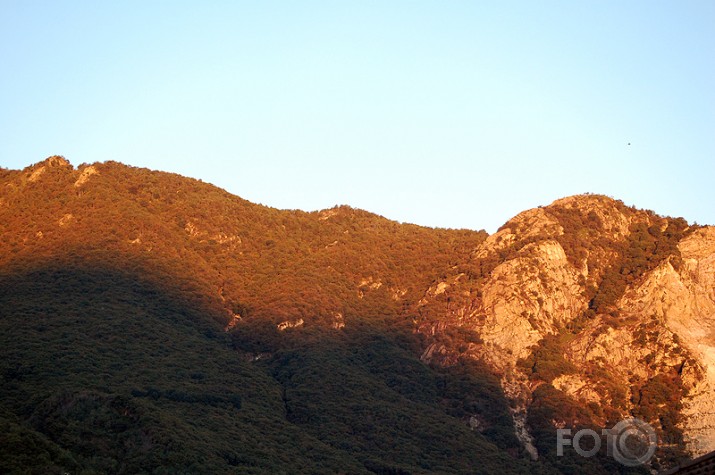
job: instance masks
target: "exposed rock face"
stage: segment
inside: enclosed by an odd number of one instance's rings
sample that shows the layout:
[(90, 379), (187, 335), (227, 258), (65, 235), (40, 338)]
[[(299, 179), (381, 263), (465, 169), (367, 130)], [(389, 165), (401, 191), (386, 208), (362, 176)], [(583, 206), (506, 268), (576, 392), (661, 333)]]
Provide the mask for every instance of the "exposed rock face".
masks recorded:
[(29, 174), (27, 178), (28, 182), (37, 182), (45, 173), (50, 168), (67, 168), (72, 169), (72, 165), (63, 156), (52, 156), (30, 168)]
[(47, 166), (52, 167), (67, 167), (72, 168), (71, 163), (63, 157), (55, 155), (57, 156), (52, 156), (47, 158), (44, 162)]
[(299, 320), (292, 322), (294, 321), (285, 321), (278, 324), (277, 325), (277, 330), (280, 331), (284, 331), (291, 328), (296, 328), (301, 326), (305, 323), (303, 319), (299, 319)]
[(32, 183), (38, 181), (42, 175), (43, 175), (46, 170), (46, 166), (41, 166), (32, 171), (28, 178), (28, 182)]
[(576, 399), (587, 403), (591, 402), (602, 403), (602, 396), (593, 388), (587, 380), (579, 375), (570, 375), (562, 375), (554, 379), (551, 384), (557, 389), (575, 398)]
[(539, 236), (555, 236), (563, 234), (563, 228), (557, 221), (547, 214), (543, 207), (525, 211), (510, 220), (496, 233), (488, 237), (482, 245), (475, 251), (475, 258), (483, 258), (505, 249), (519, 241)]
[(586, 308), (587, 302), (578, 283), (578, 273), (568, 262), (563, 249), (559, 243), (551, 240), (525, 246), (516, 258), (507, 261), (495, 268), (490, 279), (483, 288), (483, 304), (480, 310), (487, 316), (480, 328), (480, 334), (486, 343), (502, 350), (511, 357), (509, 363), (514, 364), (519, 359), (528, 356), (531, 347), (547, 334), (554, 333), (558, 327), (568, 323)]
[(74, 183), (74, 187), (79, 188), (83, 186), (90, 178), (93, 175), (99, 174), (97, 167), (93, 165), (81, 166), (76, 170), (68, 160), (61, 156), (52, 156), (38, 163), (25, 169), (27, 182), (32, 183), (36, 182), (47, 177), (46, 173), (51, 170), (63, 170), (71, 175), (77, 177)]
[(90, 165), (83, 169), (74, 184), (75, 187), (80, 187), (83, 185), (89, 180), (91, 176), (99, 173), (95, 166)]
[(681, 242), (679, 247), (684, 261), (681, 277), (687, 292), (689, 307), (686, 311), (680, 312), (675, 309), (667, 314), (668, 325), (678, 333), (686, 346), (690, 349), (705, 370), (704, 379), (695, 381), (691, 391), (690, 398), (686, 400), (684, 412), (688, 419), (685, 425), (686, 433), (689, 437), (694, 450), (699, 453), (715, 450), (715, 373), (715, 228), (710, 227), (699, 231)]
[[(482, 341), (462, 353), (487, 361), (502, 376), (502, 385), (516, 407), (528, 410), (532, 391), (541, 384), (548, 384), (580, 404), (607, 407), (624, 417), (644, 413), (642, 398), (652, 381), (671, 377), (683, 386), (682, 416), (679, 424), (689, 452), (699, 454), (715, 449), (715, 278), (715, 228), (703, 228), (688, 234), (678, 243), (677, 250), (627, 287), (613, 305), (618, 316), (588, 313), (595, 288), (599, 286), (610, 265), (616, 265), (629, 248), (633, 226), (641, 224), (653, 235), (668, 230), (669, 220), (630, 208), (603, 196), (578, 196), (558, 200), (548, 207), (522, 212), (480, 245), (473, 253), (473, 260), (489, 271), (477, 283), (457, 274), (433, 285), (420, 303), (424, 308), (438, 307), (443, 315), (425, 331), (434, 336), (454, 326), (474, 330)], [(563, 360), (572, 366), (550, 381), (531, 381), (518, 362), (527, 359), (547, 335), (571, 335), (561, 350)], [(423, 360), (452, 362), (454, 349), (435, 341), (423, 354)], [(515, 430), (530, 452), (529, 436), (520, 411), (515, 411)], [(441, 299), (451, 303), (445, 307), (434, 303)], [(596, 415), (596, 422), (606, 423), (605, 417)], [(570, 244), (571, 257), (561, 243)], [(574, 259), (574, 248), (583, 253)], [(658, 403), (663, 411), (668, 409), (664, 403)]]
[(73, 214), (68, 213), (64, 215), (59, 219), (58, 224), (60, 227), (64, 227), (69, 225), (74, 218)]
[[(715, 449), (715, 329), (715, 301), (713, 294), (715, 287), (715, 227), (700, 229), (682, 240), (679, 245), (683, 262), (677, 271), (669, 259), (644, 277), (640, 284), (626, 291), (619, 303), (624, 315), (637, 322), (617, 330), (612, 329), (591, 339), (585, 333), (572, 348), (573, 356), (578, 355), (582, 361), (600, 361), (615, 380), (619, 380), (626, 386), (629, 377), (649, 378), (662, 369), (679, 368), (684, 386), (689, 392), (682, 402), (684, 419), (681, 424), (689, 452), (701, 454)], [(651, 330), (646, 341), (635, 342), (639, 324), (643, 327), (651, 321)]]

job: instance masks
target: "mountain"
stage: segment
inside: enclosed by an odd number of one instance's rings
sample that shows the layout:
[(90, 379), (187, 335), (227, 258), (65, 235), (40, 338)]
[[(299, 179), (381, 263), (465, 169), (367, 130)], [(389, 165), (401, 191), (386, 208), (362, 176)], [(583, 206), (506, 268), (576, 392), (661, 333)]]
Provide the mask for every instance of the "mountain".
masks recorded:
[[(56, 155), (22, 170), (0, 169), (0, 419), (0, 472), (22, 473), (647, 473), (715, 448), (715, 228), (690, 225), (682, 219), (662, 217), (601, 195), (577, 195), (517, 215), (492, 236), (482, 231), (434, 229), (396, 222), (346, 205), (311, 213), (258, 206), (198, 180), (109, 162), (75, 167)], [(563, 456), (557, 456), (557, 429), (608, 428), (627, 417), (641, 418), (656, 430), (660, 445), (646, 468), (618, 464), (603, 445), (594, 457), (581, 457), (568, 445)]]
[(655, 427), (663, 443), (659, 455), (665, 464), (679, 457), (678, 449), (668, 454), (668, 445), (698, 454), (715, 449), (715, 407), (712, 396), (715, 385), (715, 283), (713, 276), (715, 253), (715, 228), (690, 226), (682, 219), (663, 218), (647, 211), (635, 210), (607, 197), (590, 195), (571, 197), (519, 214), (476, 248), (469, 262), (457, 267), (448, 278), (431, 287), (423, 304), (438, 308), (422, 324), (422, 332), (451, 327), (469, 328), (480, 336), (480, 343), (455, 351), (455, 345), (435, 339), (425, 351), (422, 358), (448, 364), (464, 356), (485, 361), (499, 372), (505, 392), (515, 404), (515, 418), (524, 420), (532, 434), (522, 433), (527, 443), (533, 437), (539, 452), (548, 453), (552, 440), (544, 435), (554, 427), (588, 426), (607, 427), (629, 415), (640, 418)]

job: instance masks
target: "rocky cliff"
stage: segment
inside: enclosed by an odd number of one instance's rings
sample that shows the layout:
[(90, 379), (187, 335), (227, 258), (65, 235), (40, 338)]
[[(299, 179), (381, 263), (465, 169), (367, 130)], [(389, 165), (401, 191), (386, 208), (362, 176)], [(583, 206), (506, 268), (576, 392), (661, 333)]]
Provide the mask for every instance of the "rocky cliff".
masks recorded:
[[(423, 355), (426, 360), (438, 359), (448, 364), (460, 355), (485, 360), (502, 375), (503, 389), (516, 401), (515, 424), (520, 432), (519, 412), (528, 412), (546, 385), (584, 407), (591, 408), (590, 421), (603, 427), (620, 417), (639, 416), (658, 428), (661, 438), (696, 455), (715, 449), (714, 391), (715, 227), (693, 228), (674, 220), (631, 208), (604, 196), (585, 195), (561, 199), (546, 207), (529, 210), (513, 218), (474, 251), (470, 263), (454, 270), (455, 274), (428, 291), (421, 305), (443, 316), (436, 317), (425, 310), (422, 331), (436, 336), (455, 327), (475, 331), (479, 341), (457, 351), (438, 337)], [(552, 424), (562, 427), (575, 421), (553, 419)], [(438, 300), (437, 289), (447, 296)]]

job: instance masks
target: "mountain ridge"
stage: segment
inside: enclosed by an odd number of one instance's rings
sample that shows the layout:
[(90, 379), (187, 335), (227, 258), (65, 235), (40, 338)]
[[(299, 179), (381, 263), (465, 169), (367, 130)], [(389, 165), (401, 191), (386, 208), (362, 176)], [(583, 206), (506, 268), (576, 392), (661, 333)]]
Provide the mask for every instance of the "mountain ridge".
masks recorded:
[[(372, 357), (384, 363), (370, 368), (378, 374), (393, 367), (388, 386), (404, 396), (403, 385), (420, 394), (447, 371), (462, 371), (467, 385), (445, 399), (456, 406), (447, 409), (432, 396), (422, 397), (423, 410), (445, 427), (468, 427), (482, 438), (469, 443), (489, 442), (513, 459), (516, 472), (533, 463), (545, 473), (568, 471), (567, 464), (582, 463), (593, 473), (620, 471), (603, 455), (594, 460), (555, 456), (555, 429), (562, 427), (607, 427), (630, 415), (652, 424), (664, 442), (649, 467), (656, 469), (669, 466), (686, 455), (714, 450), (715, 410), (707, 398), (714, 387), (715, 280), (715, 229), (637, 209), (602, 195), (575, 195), (517, 214), (492, 235), (482, 231), (439, 229), (400, 223), (345, 205), (319, 211), (280, 210), (251, 203), (201, 181), (110, 162), (75, 167), (57, 155), (21, 170), (0, 170), (0, 267), (4, 278), (13, 279), (53, 265), (52, 276), (73, 269), (107, 268), (150, 285), (182, 308), (192, 308), (224, 334), (241, 363), (266, 371), (283, 392), (296, 391), (296, 398), (284, 400), (291, 423), (328, 447), (339, 448), (341, 439), (312, 422), (322, 411), (307, 401), (320, 398), (307, 381), (328, 380), (326, 354), (334, 354), (344, 365), (334, 369), (346, 378), (365, 378), (364, 369)], [(376, 459), (354, 446), (346, 452), (333, 452), (335, 462), (349, 452), (352, 462), (377, 474), (420, 471), (409, 458), (390, 468), (389, 457), (375, 447)], [(348, 343), (364, 332), (382, 342), (368, 359)], [(179, 389), (158, 389), (153, 404), (174, 405)], [(326, 402), (335, 411), (324, 416), (340, 427), (343, 410)], [(387, 354), (399, 354), (405, 368), (395, 370)], [(13, 381), (18, 370), (8, 359), (4, 374)], [(497, 418), (487, 415), (480, 403), (498, 407)], [(42, 299), (48, 308), (67, 308), (55, 299)], [(369, 426), (349, 437), (366, 442)], [(226, 402), (211, 393), (201, 393), (206, 401)], [(95, 401), (113, 401), (117, 395), (99, 395)], [(470, 402), (467, 386), (482, 398)], [(121, 396), (147, 401), (122, 389)], [(182, 398), (195, 402), (199, 396), (188, 392)], [(456, 461), (451, 473), (465, 473)], [(5, 317), (14, 315), (13, 306), (5, 307)], [(295, 357), (310, 364), (294, 367)], [(149, 394), (147, 388), (136, 388), (135, 394)], [(407, 401), (396, 405), (409, 413)], [(428, 466), (441, 456), (433, 452)], [(72, 455), (74, 445), (61, 446)]]

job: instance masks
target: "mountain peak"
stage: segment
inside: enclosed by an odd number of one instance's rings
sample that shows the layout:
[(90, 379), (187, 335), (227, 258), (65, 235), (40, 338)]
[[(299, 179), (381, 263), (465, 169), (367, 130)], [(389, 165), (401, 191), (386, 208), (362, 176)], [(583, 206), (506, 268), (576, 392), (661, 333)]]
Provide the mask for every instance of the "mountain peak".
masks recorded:
[(63, 157), (58, 155), (53, 155), (40, 162), (26, 167), (23, 171), (25, 174), (28, 182), (32, 183), (37, 181), (50, 169), (61, 170), (65, 169), (72, 172), (74, 169), (70, 162)]
[(570, 195), (553, 201), (550, 206), (569, 206), (571, 207), (590, 203), (609, 204), (614, 205), (622, 202), (604, 194), (584, 193), (582, 194)]
[(67, 167), (73, 170), (73, 167), (71, 163), (61, 155), (54, 155), (47, 158), (41, 162), (36, 165), (41, 165), (51, 167)]

